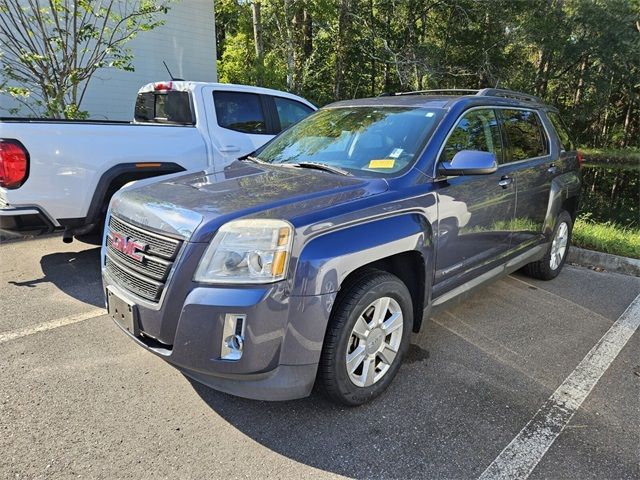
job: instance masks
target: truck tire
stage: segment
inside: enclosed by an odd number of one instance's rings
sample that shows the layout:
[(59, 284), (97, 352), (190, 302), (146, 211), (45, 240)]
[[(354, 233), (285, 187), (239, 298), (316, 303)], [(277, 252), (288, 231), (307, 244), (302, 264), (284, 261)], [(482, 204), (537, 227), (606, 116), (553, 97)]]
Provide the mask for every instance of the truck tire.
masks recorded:
[(551, 280), (558, 276), (563, 267), (567, 257), (571, 241), (573, 223), (571, 215), (566, 211), (562, 210), (558, 215), (553, 233), (552, 240), (544, 256), (541, 260), (526, 265), (523, 269), (524, 273), (531, 277), (542, 280)]
[(318, 371), (318, 385), (331, 400), (351, 406), (360, 405), (380, 395), (390, 384), (398, 371), (408, 348), (413, 321), (413, 309), (411, 295), (404, 283), (394, 275), (376, 270), (368, 270), (350, 281), (341, 289), (333, 309), (325, 337)]

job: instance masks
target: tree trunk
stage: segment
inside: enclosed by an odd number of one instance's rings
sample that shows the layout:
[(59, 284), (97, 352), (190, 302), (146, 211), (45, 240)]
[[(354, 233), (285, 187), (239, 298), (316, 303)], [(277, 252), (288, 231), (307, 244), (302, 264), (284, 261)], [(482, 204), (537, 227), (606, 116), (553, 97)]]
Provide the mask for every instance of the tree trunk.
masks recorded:
[(303, 13), (304, 33), (304, 48), (303, 48), (305, 59), (309, 59), (313, 52), (313, 25), (311, 13), (305, 8)]
[(370, 74), (370, 95), (374, 96), (376, 92), (376, 62), (375, 58), (376, 54), (376, 40), (375, 27), (374, 4), (374, 0), (369, 0), (369, 20), (371, 37), (370, 38), (371, 57)]
[(338, 23), (338, 31), (336, 43), (335, 79), (334, 82), (334, 97), (336, 101), (342, 98), (344, 94), (344, 89), (343, 82), (345, 65), (347, 53), (347, 31), (349, 8), (349, 0), (340, 0), (340, 5)]
[(284, 9), (285, 31), (286, 56), (287, 64), (287, 77), (286, 75), (287, 87), (289, 90), (293, 90), (294, 86), (294, 48), (293, 35), (291, 23), (292, 23), (291, 10), (293, 0), (284, 0)]
[(264, 67), (264, 54), (262, 34), (261, 11), (261, 5), (260, 0), (254, 0), (252, 4), (252, 9), (253, 29), (255, 49), (256, 59), (256, 64), (257, 80), (259, 84), (262, 84), (263, 80), (262, 76)]
[(623, 130), (624, 134), (623, 135), (622, 147), (625, 148), (628, 146), (629, 132), (631, 122), (634, 98), (630, 93), (628, 97), (629, 98), (625, 118)]
[(587, 67), (588, 65), (589, 55), (585, 55), (581, 64), (580, 71), (579, 79), (574, 98), (574, 106), (578, 105), (582, 98), (583, 92), (585, 85), (585, 79)]
[(307, 43), (306, 31), (307, 25), (305, 19), (305, 10), (298, 4), (293, 15), (292, 26), (294, 52), (293, 50), (294, 60), (293, 85), (293, 91), (298, 93), (302, 90), (305, 62), (307, 58), (306, 51), (306, 41)]

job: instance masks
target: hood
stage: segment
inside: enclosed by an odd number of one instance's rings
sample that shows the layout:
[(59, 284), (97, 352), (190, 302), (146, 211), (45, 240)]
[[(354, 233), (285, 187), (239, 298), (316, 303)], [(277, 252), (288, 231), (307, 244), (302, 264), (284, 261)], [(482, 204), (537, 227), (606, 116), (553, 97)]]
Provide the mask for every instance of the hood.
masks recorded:
[(386, 181), (379, 179), (367, 179), (343, 176), (315, 170), (254, 164), (247, 162), (236, 161), (220, 172), (205, 171), (197, 173), (172, 177), (164, 180), (152, 179), (137, 183), (116, 193), (111, 205), (112, 212), (119, 216), (160, 231), (179, 235), (197, 242), (208, 241), (221, 225), (233, 219), (251, 215), (256, 215), (267, 210), (286, 212), (286, 216), (275, 217), (288, 220), (321, 209), (384, 192), (388, 187)]

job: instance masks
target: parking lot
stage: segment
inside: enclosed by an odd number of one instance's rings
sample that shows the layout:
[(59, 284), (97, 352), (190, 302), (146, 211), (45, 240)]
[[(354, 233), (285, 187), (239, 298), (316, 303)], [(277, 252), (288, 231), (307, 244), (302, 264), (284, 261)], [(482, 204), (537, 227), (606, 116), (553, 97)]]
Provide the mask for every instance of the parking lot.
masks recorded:
[[(339, 476), (362, 478), (478, 478), (514, 439), (640, 293), (640, 279), (570, 266), (553, 282), (539, 282), (517, 274), (498, 281), (467, 300), (434, 316), (413, 339), (408, 358), (388, 392), (372, 403), (353, 409), (335, 406), (316, 394), (304, 400), (282, 403), (257, 402), (229, 396), (195, 384), (160, 359), (134, 344), (103, 314), (98, 248), (75, 242), (65, 246), (57, 236), (0, 246), (0, 478), (72, 477), (131, 478), (197, 477), (202, 478), (321, 478)], [(640, 474), (640, 334), (635, 331), (528, 478), (638, 478)]]

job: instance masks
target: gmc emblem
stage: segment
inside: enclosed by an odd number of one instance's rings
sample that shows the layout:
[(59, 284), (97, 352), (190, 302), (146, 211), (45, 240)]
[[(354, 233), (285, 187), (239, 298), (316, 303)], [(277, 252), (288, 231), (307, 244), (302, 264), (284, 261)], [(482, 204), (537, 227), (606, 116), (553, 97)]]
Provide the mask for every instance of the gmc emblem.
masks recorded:
[(110, 232), (109, 237), (111, 242), (111, 246), (116, 250), (121, 252), (133, 259), (142, 263), (143, 255), (138, 252), (143, 252), (147, 249), (147, 244), (136, 242), (121, 234)]

